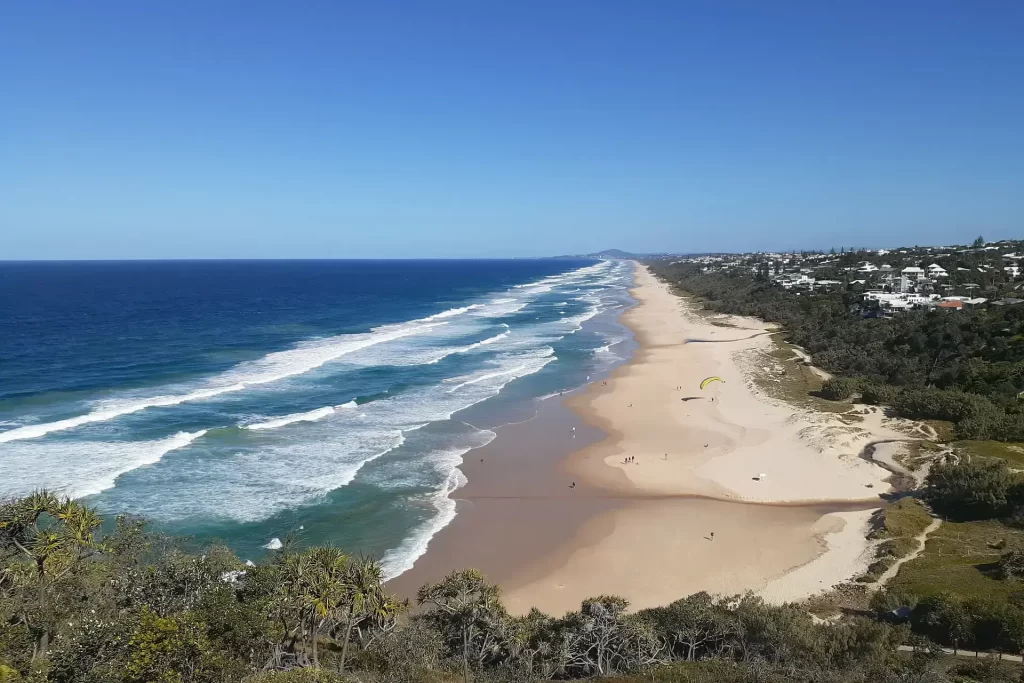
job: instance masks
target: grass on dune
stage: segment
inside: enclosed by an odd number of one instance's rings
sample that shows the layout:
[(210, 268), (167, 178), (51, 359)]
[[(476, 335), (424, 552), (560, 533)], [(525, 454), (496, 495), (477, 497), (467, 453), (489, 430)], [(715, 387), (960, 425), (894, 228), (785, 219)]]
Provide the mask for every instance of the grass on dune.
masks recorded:
[(1013, 469), (1024, 469), (1024, 443), (1003, 442), (995, 441), (958, 441), (953, 444), (956, 449), (975, 457), (1003, 459)]
[(771, 349), (759, 353), (752, 361), (754, 382), (760, 390), (772, 397), (794, 405), (822, 412), (843, 413), (846, 420), (856, 422), (862, 420), (850, 403), (830, 401), (815, 395), (822, 390), (823, 379), (806, 365), (792, 345), (785, 341), (780, 331), (769, 335), (773, 344)]
[(931, 514), (925, 505), (915, 498), (905, 497), (886, 505), (880, 512), (880, 520), (881, 525), (878, 534), (874, 535), (875, 538), (912, 539), (924, 531), (933, 519)]
[[(783, 672), (754, 674), (749, 667), (725, 661), (708, 660), (693, 662), (677, 662), (657, 668), (645, 673), (627, 677), (613, 677), (602, 679), (608, 683), (749, 683), (753, 681), (777, 681), (790, 680)], [(949, 678), (943, 680), (970, 681), (980, 680), (993, 681), (1010, 681), (1018, 679), (1021, 664), (1009, 661), (984, 660), (980, 661), (951, 656), (941, 656), (936, 665), (939, 670), (944, 670)], [(898, 658), (909, 664), (913, 656), (909, 653), (899, 653)], [(979, 670), (985, 671), (985, 678), (975, 678)], [(923, 676), (912, 680), (932, 680), (933, 676)]]
[(945, 522), (930, 535), (923, 552), (916, 558), (903, 564), (898, 573), (889, 584), (891, 588), (904, 588), (921, 597), (949, 593), (961, 596), (1005, 600), (1010, 594), (1021, 590), (1021, 582), (1000, 580), (994, 577), (993, 570), (1003, 551), (993, 546), (1003, 540), (1008, 548), (1024, 547), (1024, 531), (1007, 527), (996, 519), (967, 522)]
[(928, 425), (934, 429), (936, 433), (936, 441), (942, 443), (948, 443), (954, 440), (954, 432), (953, 434), (954, 423), (942, 420), (923, 420), (922, 422)]
[(918, 543), (916, 537), (922, 533), (932, 521), (932, 517), (928, 509), (917, 499), (906, 497), (888, 504), (877, 512), (873, 520), (874, 528), (869, 538), (882, 540), (876, 548), (877, 560), (871, 564), (866, 573), (860, 580), (864, 582), (874, 582), (898, 559), (906, 556), (918, 548)]

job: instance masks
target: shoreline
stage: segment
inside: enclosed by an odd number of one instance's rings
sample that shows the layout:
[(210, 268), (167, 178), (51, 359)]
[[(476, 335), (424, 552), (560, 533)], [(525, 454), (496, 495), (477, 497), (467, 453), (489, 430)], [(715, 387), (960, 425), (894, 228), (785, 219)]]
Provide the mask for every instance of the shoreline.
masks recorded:
[[(639, 264), (634, 265), (633, 305), (618, 320), (632, 332), (638, 345), (632, 357), (609, 374), (556, 402), (540, 401), (535, 417), (523, 424), (505, 426), (491, 443), (468, 454), (462, 468), (469, 483), (454, 493), (458, 513), (452, 523), (435, 536), (415, 566), (390, 583), (403, 596), (455, 569), (474, 566), (503, 587), (506, 608), (520, 614), (534, 606), (554, 614), (577, 608), (584, 597), (599, 594), (623, 594), (636, 609), (663, 604), (701, 590), (724, 594), (754, 591), (775, 602), (791, 601), (826, 590), (862, 571), (870, 560), (871, 543), (864, 538), (870, 513), (882, 505), (879, 494), (889, 491), (888, 472), (860, 458), (861, 444), (894, 435), (879, 415), (862, 417), (860, 424), (845, 423), (837, 414), (820, 414), (766, 397), (753, 385), (750, 358), (772, 346), (766, 324), (748, 319), (729, 320), (737, 327), (718, 327), (702, 319)], [(700, 379), (714, 374), (725, 380), (698, 394)]]

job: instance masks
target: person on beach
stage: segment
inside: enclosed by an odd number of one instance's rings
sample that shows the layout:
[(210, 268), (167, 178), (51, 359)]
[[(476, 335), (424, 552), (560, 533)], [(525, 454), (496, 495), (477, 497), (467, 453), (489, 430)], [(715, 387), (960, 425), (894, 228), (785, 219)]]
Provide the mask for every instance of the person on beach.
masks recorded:
[(712, 530), (712, 532), (710, 532), (710, 537), (712, 542), (714, 539), (715, 534)]

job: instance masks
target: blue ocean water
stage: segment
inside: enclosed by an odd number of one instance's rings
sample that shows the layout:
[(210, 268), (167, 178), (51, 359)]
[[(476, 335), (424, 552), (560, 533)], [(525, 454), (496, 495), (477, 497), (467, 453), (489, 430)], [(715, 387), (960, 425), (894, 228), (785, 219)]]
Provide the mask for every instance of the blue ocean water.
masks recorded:
[(495, 433), (466, 418), (486, 406), (490, 415), (510, 414), (543, 397), (581, 384), (586, 377), (616, 363), (627, 334), (611, 320), (629, 301), (630, 264), (615, 261), (505, 260), (497, 261), (348, 261), (0, 263), (0, 497), (23, 494), (41, 486), (85, 498), (105, 512), (143, 515), (171, 532), (224, 539), (245, 556), (257, 556), (267, 544), (298, 529), (307, 542), (329, 542), (381, 556), (391, 576), (408, 568), (434, 534), (453, 517), (455, 504), (448, 496), (464, 481), (457, 468), (466, 452), (489, 442)]

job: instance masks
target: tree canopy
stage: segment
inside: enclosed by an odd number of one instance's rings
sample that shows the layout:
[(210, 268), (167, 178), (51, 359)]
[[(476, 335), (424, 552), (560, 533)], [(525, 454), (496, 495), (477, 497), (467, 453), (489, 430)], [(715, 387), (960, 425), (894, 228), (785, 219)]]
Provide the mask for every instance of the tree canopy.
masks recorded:
[(715, 597), (700, 593), (659, 608), (631, 612), (625, 598), (597, 595), (563, 616), (550, 616), (534, 610), (523, 616), (511, 616), (500, 603), (500, 589), (475, 570), (458, 571), (419, 589), (416, 609), (387, 592), (378, 562), (330, 546), (273, 550), (263, 562), (247, 565), (228, 549), (214, 544), (193, 550), (183, 539), (163, 536), (138, 519), (121, 517), (105, 532), (97, 512), (82, 503), (42, 492), (0, 505), (0, 681), (53, 681), (63, 683), (317, 683), (481, 680), (520, 681), (639, 675), (643, 681), (654, 668), (690, 665), (736, 680), (765, 680), (896, 681), (891, 672), (917, 668), (945, 680), (934, 662), (914, 664), (896, 649), (906, 632), (862, 617), (834, 625), (816, 624), (800, 606), (771, 606), (752, 596)]

